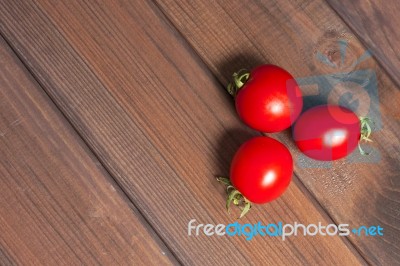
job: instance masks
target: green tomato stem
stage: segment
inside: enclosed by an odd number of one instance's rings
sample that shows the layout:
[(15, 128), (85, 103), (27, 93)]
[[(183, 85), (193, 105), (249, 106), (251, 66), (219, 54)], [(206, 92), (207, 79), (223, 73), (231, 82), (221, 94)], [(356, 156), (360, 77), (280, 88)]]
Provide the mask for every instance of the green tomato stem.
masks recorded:
[(250, 210), (251, 206), (252, 206), (250, 201), (241, 194), (231, 183), (229, 179), (230, 178), (222, 177), (217, 177), (217, 181), (227, 186), (226, 190), (227, 192), (226, 208), (228, 213), (230, 213), (230, 207), (232, 203), (236, 206), (241, 209), (241, 213), (239, 219), (243, 217)]
[(360, 144), (362, 141), (371, 142), (370, 136), (372, 132), (372, 127), (371, 129), (370, 123), (374, 123), (373, 122), (370, 118), (366, 117), (359, 117), (360, 121), (360, 139), (358, 145), (359, 150), (361, 155), (370, 155), (371, 152), (365, 152), (362, 148)]
[(228, 85), (226, 89), (227, 89), (228, 93), (234, 97), (236, 96), (238, 92), (245, 84), (249, 78), (250, 77), (250, 73), (246, 70), (244, 69), (242, 69), (237, 72), (236, 72), (232, 75), (233, 81), (230, 83)]

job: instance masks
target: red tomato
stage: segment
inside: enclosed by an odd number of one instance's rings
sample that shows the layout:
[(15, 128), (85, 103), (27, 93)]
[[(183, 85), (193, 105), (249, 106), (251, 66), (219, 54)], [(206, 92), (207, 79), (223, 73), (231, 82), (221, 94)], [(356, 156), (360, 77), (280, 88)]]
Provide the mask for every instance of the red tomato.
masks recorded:
[(351, 153), (357, 146), (361, 136), (360, 129), (360, 120), (351, 110), (337, 105), (322, 105), (311, 108), (301, 115), (294, 126), (293, 133), (293, 137), (298, 147), (304, 154), (313, 159), (325, 161), (340, 159)]
[(274, 65), (261, 65), (252, 70), (249, 74), (247, 80), (241, 88), (236, 87), (236, 98), (235, 96), (236, 109), (240, 118), (250, 127), (261, 132), (278, 132), (283, 130), (289, 128), (299, 115), (302, 109), (303, 104), (302, 95), (297, 83), (293, 77), (286, 70)]
[(277, 198), (283, 193), (290, 183), (293, 171), (293, 162), (292, 157), (289, 151), (283, 144), (276, 140), (265, 136), (259, 136), (251, 139), (243, 144), (239, 149), (235, 155), (232, 162), (230, 172), (230, 180), (233, 186), (249, 201), (255, 203), (265, 203), (273, 200)]

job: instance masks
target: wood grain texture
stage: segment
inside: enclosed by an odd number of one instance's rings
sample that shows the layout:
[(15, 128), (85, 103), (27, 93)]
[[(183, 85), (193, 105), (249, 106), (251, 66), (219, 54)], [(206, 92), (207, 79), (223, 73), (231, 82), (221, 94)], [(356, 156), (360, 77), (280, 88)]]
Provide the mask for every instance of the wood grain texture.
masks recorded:
[(115, 183), (89, 150), (67, 121), (43, 91), (4, 41), (0, 38), (0, 231), (0, 265), (93, 265), (100, 264), (107, 265), (124, 264), (129, 265), (172, 264), (177, 262)]
[(375, 57), (382, 65), (399, 86), (400, 84), (400, 77), (399, 73), (400, 65), (400, 32), (396, 26), (400, 24), (400, 19), (398, 15), (400, 11), (400, 2), (395, 0), (352, 1), (330, 0), (326, 0), (330, 5), (347, 24), (358, 36), (361, 41), (370, 49)]
[[(75, 126), (147, 219), (183, 263), (201, 265), (264, 264), (321, 264), (356, 265), (365, 262), (344, 238), (334, 237), (307, 237), (301, 236), (283, 241), (278, 238), (257, 237), (248, 242), (243, 237), (187, 236), (187, 224), (193, 218), (199, 223), (229, 223), (235, 221), (235, 217), (227, 215), (224, 206), (225, 193), (223, 187), (215, 181), (215, 175), (227, 175), (231, 158), (239, 145), (252, 136), (260, 134), (244, 127), (236, 117), (230, 101), (220, 85), (154, 5), (149, 3), (124, 1), (93, 1), (89, 4), (81, 1), (58, 2), (42, 1), (35, 3), (24, 1), (6, 2), (0, 14), (3, 19), (1, 31), (13, 45), (48, 93)], [(332, 222), (313, 201), (296, 179), (282, 198), (270, 204), (257, 207), (240, 222), (247, 223), (295, 222), (328, 224)]]
[[(163, 11), (207, 64), (222, 84), (227, 84), (232, 73), (242, 68), (250, 68), (261, 63), (273, 63), (286, 68), (298, 78), (314, 76), (314, 80), (318, 80), (319, 75), (327, 75), (325, 86), (329, 86), (339, 79), (340, 83), (329, 94), (328, 103), (338, 103), (346, 92), (350, 92), (359, 105), (355, 112), (359, 115), (365, 115), (367, 110), (380, 110), (382, 127), (373, 134), (375, 152), (371, 157), (363, 158), (355, 154), (349, 159), (340, 160), (330, 165), (322, 164), (309, 160), (304, 163), (288, 132), (272, 135), (288, 145), (293, 152), (296, 163), (295, 172), (305, 185), (309, 189), (337, 223), (348, 223), (353, 226), (369, 225), (381, 225), (385, 232), (383, 237), (351, 236), (351, 240), (371, 264), (391, 264), (400, 261), (400, 161), (400, 143), (399, 139), (400, 121), (400, 91), (373, 59), (369, 59), (354, 67), (352, 63), (365, 53), (365, 49), (341, 20), (324, 1), (213, 1), (172, 1), (157, 1)], [(367, 68), (372, 72), (371, 76), (359, 78), (359, 82), (350, 86), (344, 79)], [(363, 97), (368, 86), (377, 86), (378, 91), (377, 95)], [(347, 43), (346, 55), (342, 63), (339, 39)], [(312, 93), (312, 86), (302, 88), (305, 95)], [(317, 59), (328, 58), (331, 64)], [(340, 78), (339, 73), (346, 73), (345, 78)], [(377, 75), (377, 84), (374, 83), (373, 75)], [(388, 21), (383, 27), (390, 27)]]

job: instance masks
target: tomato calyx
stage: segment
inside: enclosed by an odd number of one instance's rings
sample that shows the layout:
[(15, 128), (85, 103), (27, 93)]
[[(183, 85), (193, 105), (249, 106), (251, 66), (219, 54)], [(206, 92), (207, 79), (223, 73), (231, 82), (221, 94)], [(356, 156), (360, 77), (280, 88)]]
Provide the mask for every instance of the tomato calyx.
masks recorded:
[(250, 74), (250, 72), (245, 69), (242, 69), (232, 74), (233, 81), (232, 82), (228, 84), (227, 89), (228, 93), (234, 97), (236, 96), (238, 92), (245, 84), (249, 78)]
[(230, 178), (222, 177), (217, 177), (217, 181), (227, 186), (226, 189), (228, 195), (227, 197), (226, 204), (227, 212), (230, 213), (230, 208), (231, 202), (241, 210), (241, 215), (240, 213), (239, 219), (243, 217), (250, 209), (252, 205), (250, 201), (246, 198), (234, 187), (229, 179)]
[(372, 130), (370, 123), (374, 123), (373, 122), (370, 118), (366, 117), (359, 117), (360, 121), (361, 128), (360, 131), (360, 139), (358, 145), (359, 150), (361, 155), (370, 155), (371, 152), (367, 152), (362, 149), (361, 144), (360, 146), (361, 141), (372, 142), (373, 142), (370, 138), (370, 137)]

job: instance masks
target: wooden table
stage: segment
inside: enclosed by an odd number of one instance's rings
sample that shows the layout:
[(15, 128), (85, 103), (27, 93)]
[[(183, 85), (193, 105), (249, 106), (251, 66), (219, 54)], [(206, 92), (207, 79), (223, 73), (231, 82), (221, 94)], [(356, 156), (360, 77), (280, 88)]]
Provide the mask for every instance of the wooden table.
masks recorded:
[[(400, 37), (398, 27), (399, 1), (280, 0), (244, 1), (98, 1), (2, 0), (0, 4), (0, 59), (0, 265), (77, 265), (81, 264), (126, 265), (153, 265), (176, 264), (197, 265), (299, 265), (356, 265), (360, 264), (393, 265), (400, 263), (400, 92), (399, 57)], [(376, 77), (376, 82), (367, 81), (378, 90), (368, 107), (379, 111), (381, 127), (374, 131), (372, 147), (378, 156), (372, 161), (342, 159), (322, 168), (303, 163), (288, 131), (270, 135), (288, 145), (296, 161), (293, 181), (284, 196), (269, 204), (257, 205), (239, 223), (257, 223), (348, 224), (352, 226), (380, 226), (384, 228), (384, 236), (321, 236), (292, 236), (283, 241), (280, 237), (255, 237), (249, 242), (242, 236), (188, 236), (188, 222), (196, 218), (196, 224), (228, 224), (236, 221), (237, 211), (229, 216), (224, 209), (225, 189), (214, 180), (216, 175), (228, 175), (231, 158), (241, 143), (253, 136), (261, 135), (242, 124), (235, 113), (233, 99), (223, 90), (233, 72), (241, 68), (250, 68), (262, 63), (272, 63), (284, 67), (297, 78), (330, 77), (338, 73), (350, 74), (367, 69)], [(369, 48), (373, 56), (355, 66), (351, 65)], [(331, 93), (328, 102), (337, 101), (343, 93), (339, 90)], [(315, 86), (303, 86), (304, 94), (315, 92)]]

